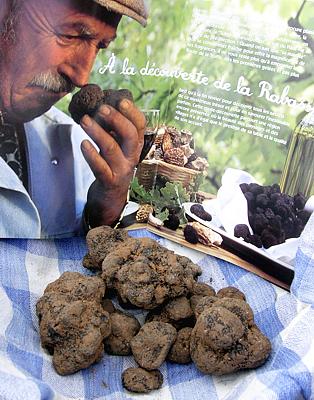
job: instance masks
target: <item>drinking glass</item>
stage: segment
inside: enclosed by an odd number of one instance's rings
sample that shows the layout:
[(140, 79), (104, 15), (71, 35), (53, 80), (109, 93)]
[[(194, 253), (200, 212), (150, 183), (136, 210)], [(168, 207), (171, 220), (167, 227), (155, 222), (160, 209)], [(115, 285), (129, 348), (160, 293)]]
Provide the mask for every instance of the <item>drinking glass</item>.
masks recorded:
[(144, 143), (140, 157), (139, 163), (140, 162), (142, 162), (145, 158), (150, 150), (155, 140), (159, 126), (159, 124), (160, 110), (156, 109), (143, 109), (145, 110), (140, 110), (144, 113), (146, 120), (146, 129), (144, 135)]

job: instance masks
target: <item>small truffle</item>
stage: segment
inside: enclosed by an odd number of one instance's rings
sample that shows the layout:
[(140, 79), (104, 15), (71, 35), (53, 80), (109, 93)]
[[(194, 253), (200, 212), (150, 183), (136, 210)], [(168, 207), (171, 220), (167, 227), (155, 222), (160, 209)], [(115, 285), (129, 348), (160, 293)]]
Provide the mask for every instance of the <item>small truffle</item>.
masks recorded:
[(203, 220), (207, 221), (211, 221), (212, 220), (212, 216), (207, 212), (205, 211), (204, 207), (200, 204), (193, 204), (190, 209), (190, 211), (198, 217), (202, 219)]
[(193, 286), (192, 291), (191, 293), (194, 295), (211, 296), (215, 296), (216, 293), (213, 287), (203, 282), (195, 282)]
[(151, 371), (147, 371), (141, 368), (129, 368), (122, 373), (122, 386), (131, 392), (140, 393), (148, 393), (161, 387), (163, 383), (163, 377), (160, 371), (156, 370)]
[(122, 356), (131, 355), (131, 350), (130, 343), (132, 339), (139, 331), (141, 326), (136, 318), (130, 315), (127, 315), (119, 311), (116, 311), (110, 314), (111, 330), (111, 334), (104, 340), (105, 351), (109, 354)]
[(178, 216), (174, 214), (170, 214), (172, 215), (169, 215), (168, 219), (164, 221), (164, 226), (169, 229), (174, 230), (174, 231), (178, 229), (180, 225), (180, 220)]
[(133, 355), (137, 363), (143, 368), (150, 370), (158, 369), (165, 360), (169, 351), (177, 336), (176, 329), (168, 323), (158, 322), (145, 323), (138, 333), (131, 341), (131, 347)]
[(250, 234), (250, 232), (248, 226), (245, 224), (239, 224), (235, 226), (234, 231), (234, 236), (240, 238), (244, 238)]
[(192, 244), (197, 244), (198, 242), (198, 234), (195, 228), (194, 228), (190, 225), (186, 225), (184, 229), (184, 234), (185, 240)]
[(167, 360), (168, 360), (175, 363), (182, 364), (187, 364), (191, 362), (190, 349), (190, 340), (192, 329), (191, 327), (187, 327), (182, 329), (178, 332), (176, 340), (172, 346), (169, 353), (168, 352)]
[(90, 117), (94, 117), (98, 109), (103, 102), (103, 93), (101, 89), (98, 85), (94, 84), (89, 84), (82, 87), (81, 90), (74, 95), (69, 105), (69, 111), (71, 115), (75, 122), (79, 124), (83, 116), (87, 113)]

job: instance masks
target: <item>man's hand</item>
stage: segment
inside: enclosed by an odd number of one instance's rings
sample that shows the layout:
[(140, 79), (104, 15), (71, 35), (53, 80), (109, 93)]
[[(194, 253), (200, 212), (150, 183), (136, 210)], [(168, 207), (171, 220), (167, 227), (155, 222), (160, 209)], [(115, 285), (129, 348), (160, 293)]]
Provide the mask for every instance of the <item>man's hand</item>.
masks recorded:
[[(91, 227), (103, 225), (111, 225), (117, 220), (125, 204), (130, 181), (133, 176), (135, 166), (138, 164), (140, 155), (144, 141), (144, 133), (146, 124), (145, 115), (130, 101), (125, 99), (120, 102), (119, 111), (108, 105), (101, 105), (95, 119), (93, 119), (86, 115), (81, 119), (81, 126), (99, 148), (99, 153), (88, 139), (83, 141), (81, 147), (84, 156), (94, 174), (96, 179), (88, 190), (87, 205), (88, 219)], [(110, 127), (110, 133), (109, 129), (105, 130), (103, 126)]]

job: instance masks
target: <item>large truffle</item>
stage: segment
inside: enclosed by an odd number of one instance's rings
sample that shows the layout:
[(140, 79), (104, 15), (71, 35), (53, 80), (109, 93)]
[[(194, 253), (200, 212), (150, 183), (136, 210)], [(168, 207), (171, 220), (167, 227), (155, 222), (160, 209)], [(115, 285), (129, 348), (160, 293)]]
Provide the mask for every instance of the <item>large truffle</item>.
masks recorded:
[[(94, 254), (96, 264), (105, 255), (102, 265), (102, 276), (108, 288), (112, 288), (116, 290), (123, 303), (129, 302), (138, 307), (146, 309), (153, 309), (170, 299), (186, 295), (190, 292), (196, 279), (201, 273), (200, 267), (190, 261), (188, 258), (174, 254), (174, 252), (167, 250), (152, 239), (144, 238), (139, 239), (129, 238), (118, 243), (114, 242), (114, 246), (110, 246), (110, 238), (116, 235), (110, 228), (98, 230), (99, 235), (94, 235), (90, 230), (88, 241), (93, 237), (93, 242), (94, 250), (88, 254)], [(104, 246), (99, 244), (104, 242)]]
[(131, 347), (133, 355), (137, 363), (143, 368), (150, 370), (158, 369), (165, 360), (169, 351), (177, 336), (176, 329), (168, 323), (156, 322), (157, 321), (144, 324), (140, 331), (131, 341)]
[(192, 359), (198, 368), (206, 374), (213, 374), (220, 375), (234, 372), (241, 369), (254, 368), (263, 364), (269, 356), (271, 349), (271, 345), (269, 341), (260, 331), (254, 323), (252, 310), (248, 311), (248, 305), (243, 300), (230, 298), (222, 298), (207, 305), (199, 316), (191, 335), (190, 349)]
[(97, 277), (86, 277), (78, 273), (72, 272), (66, 272), (56, 281), (48, 285), (43, 295), (38, 302), (36, 306), (36, 310), (39, 320), (40, 333), (42, 345), (53, 355), (53, 364), (57, 372), (62, 375), (71, 374), (81, 369), (86, 368), (95, 362), (99, 361), (103, 353), (103, 340), (110, 334), (111, 330), (109, 315), (102, 307), (101, 300), (105, 292), (105, 286), (102, 280)]
[(115, 90), (110, 89), (102, 91), (102, 90), (98, 85), (94, 84), (88, 84), (81, 88), (81, 90), (74, 95), (69, 105), (69, 111), (72, 117), (76, 123), (80, 123), (80, 121), (85, 114), (94, 117), (97, 112), (99, 108), (102, 104), (107, 104), (115, 108), (118, 108), (119, 104), (122, 99), (126, 98), (133, 101), (133, 97), (130, 91), (126, 90), (127, 89)]

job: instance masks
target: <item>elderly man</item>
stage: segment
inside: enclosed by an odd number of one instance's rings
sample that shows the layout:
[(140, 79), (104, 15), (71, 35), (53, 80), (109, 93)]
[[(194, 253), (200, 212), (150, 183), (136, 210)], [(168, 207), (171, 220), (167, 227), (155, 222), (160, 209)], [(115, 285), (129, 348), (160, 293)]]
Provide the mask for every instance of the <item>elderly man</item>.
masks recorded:
[[(96, 119), (105, 123), (101, 125), (86, 115), (78, 125), (52, 105), (76, 87), (81, 87), (88, 83), (89, 75), (99, 50), (107, 47), (116, 38), (116, 31), (122, 15), (126, 15), (145, 25), (147, 16), (144, 0), (1, 0), (0, 7), (0, 155), (0, 237), (61, 237), (73, 235), (80, 231), (83, 208), (85, 225), (95, 226), (104, 224), (111, 225), (117, 220), (126, 202), (128, 186), (141, 151), (145, 126), (145, 118), (132, 102), (123, 99), (118, 110), (108, 106), (101, 106)], [(115, 133), (114, 138), (100, 126), (110, 126)]]

